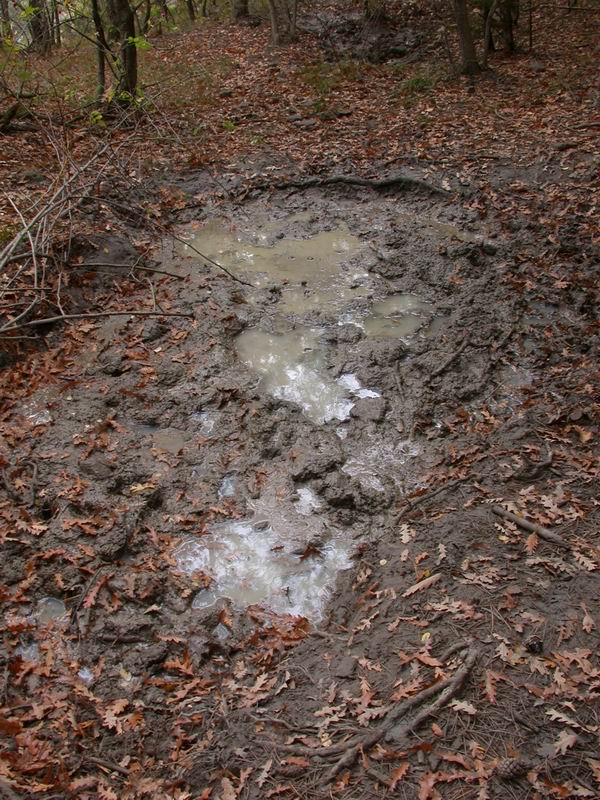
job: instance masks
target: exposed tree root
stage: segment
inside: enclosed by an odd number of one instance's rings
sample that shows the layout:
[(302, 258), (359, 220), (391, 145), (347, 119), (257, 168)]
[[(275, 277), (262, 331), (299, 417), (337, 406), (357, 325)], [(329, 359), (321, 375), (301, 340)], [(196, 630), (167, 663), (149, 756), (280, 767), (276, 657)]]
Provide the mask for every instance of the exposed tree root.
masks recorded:
[[(362, 737), (354, 739), (347, 743), (346, 751), (326, 774), (324, 778), (324, 784), (330, 783), (341, 770), (352, 765), (361, 751), (368, 750), (384, 738), (390, 738), (397, 742), (403, 740), (427, 719), (435, 714), (442, 708), (460, 691), (476, 660), (478, 654), (475, 648), (471, 647), (467, 652), (463, 666), (458, 670), (453, 677), (429, 687), (413, 697), (391, 710), (382, 724), (372, 732)], [(404, 717), (409, 709), (435, 694), (441, 690), (441, 694), (434, 702), (424, 708), (411, 720), (394, 728), (395, 723)]]
[[(380, 726), (366, 734), (352, 737), (346, 741), (327, 747), (313, 748), (290, 745), (280, 745), (278, 749), (295, 754), (326, 759), (332, 756), (339, 756), (338, 760), (328, 771), (323, 780), (324, 785), (330, 783), (341, 770), (352, 765), (361, 751), (367, 751), (384, 738), (390, 738), (396, 741), (402, 740), (416, 729), (427, 719), (435, 714), (442, 708), (459, 692), (477, 660), (478, 651), (474, 646), (470, 646), (466, 653), (463, 665), (453, 676), (430, 686), (391, 709)], [(411, 709), (439, 693), (438, 699), (420, 711), (408, 722), (393, 728)], [(449, 652), (454, 652), (454, 646)]]

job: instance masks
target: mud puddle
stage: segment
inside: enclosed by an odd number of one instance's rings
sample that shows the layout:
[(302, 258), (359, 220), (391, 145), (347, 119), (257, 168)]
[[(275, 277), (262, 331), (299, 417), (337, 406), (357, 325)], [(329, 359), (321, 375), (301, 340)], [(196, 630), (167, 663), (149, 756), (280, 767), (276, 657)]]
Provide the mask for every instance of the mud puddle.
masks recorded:
[(321, 504), (309, 487), (300, 487), (296, 500), (280, 496), (282, 492), (267, 488), (258, 500), (251, 504), (252, 516), (245, 519), (215, 524), (206, 537), (186, 539), (173, 554), (178, 570), (190, 576), (208, 576), (211, 584), (197, 591), (191, 606), (197, 610), (209, 608), (221, 598), (229, 599), (235, 608), (242, 610), (252, 605), (260, 605), (277, 614), (303, 616), (315, 621), (319, 619), (332, 595), (337, 573), (352, 567), (351, 554), (354, 544), (352, 537), (330, 527), (318, 514)]
[(299, 328), (287, 333), (271, 334), (258, 329), (250, 329), (236, 338), (236, 350), (242, 362), (261, 376), (260, 389), (279, 399), (291, 402), (301, 407), (306, 416), (319, 425), (335, 419), (342, 421), (347, 420), (354, 405), (354, 397), (378, 397), (379, 393), (362, 387), (355, 375), (343, 375), (335, 380), (327, 376), (325, 351), (320, 341), (320, 331), (316, 329)]
[[(360, 355), (359, 341), (406, 343), (441, 333), (448, 318), (438, 315), (435, 305), (413, 292), (407, 292), (366, 268), (372, 261), (375, 245), (367, 233), (355, 234), (335, 216), (323, 231), (319, 217), (303, 212), (272, 223), (259, 219), (239, 225), (222, 217), (186, 227), (181, 254), (201, 261), (201, 253), (254, 286), (245, 295), (251, 307), (244, 330), (232, 341), (235, 357), (256, 377), (256, 391), (299, 408), (306, 420), (321, 429), (334, 422), (340, 449), (340, 472), (357, 497), (362, 492), (382, 496), (387, 503), (395, 488), (403, 486), (409, 461), (420, 451), (412, 441), (371, 429), (383, 421), (386, 402), (377, 383), (362, 382), (354, 368), (370, 367), (372, 358)], [(294, 503), (280, 497), (272, 504), (268, 490), (250, 503), (251, 516), (213, 526), (207, 536), (185, 540), (175, 555), (180, 570), (189, 575), (204, 573), (212, 583), (197, 593), (193, 608), (211, 607), (219, 598), (227, 598), (238, 608), (260, 603), (274, 612), (319, 618), (339, 571), (348, 568), (355, 543), (353, 535), (332, 533), (321, 498), (308, 486), (300, 486)], [(218, 499), (235, 501), (240, 485), (236, 474), (225, 474), (217, 488)], [(216, 412), (203, 411), (193, 415), (206, 437), (216, 436)], [(173, 443), (160, 439), (164, 447)]]

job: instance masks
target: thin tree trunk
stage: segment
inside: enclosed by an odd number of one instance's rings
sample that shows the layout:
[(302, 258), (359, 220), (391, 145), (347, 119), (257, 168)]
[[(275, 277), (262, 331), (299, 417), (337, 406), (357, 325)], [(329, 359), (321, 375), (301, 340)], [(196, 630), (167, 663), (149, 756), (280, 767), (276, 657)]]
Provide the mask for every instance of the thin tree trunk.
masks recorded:
[(29, 25), (31, 37), (31, 47), (42, 55), (46, 54), (51, 50), (52, 44), (52, 23), (46, 0), (34, 0), (37, 4), (34, 8), (29, 20)]
[(460, 52), (461, 52), (461, 73), (471, 75), (476, 74), (481, 70), (477, 60), (475, 48), (467, 10), (466, 0), (453, 0), (455, 19), (458, 31)]
[(96, 49), (97, 73), (97, 85), (96, 94), (97, 102), (100, 102), (104, 96), (106, 87), (106, 57), (109, 50), (105, 35), (99, 8), (98, 4), (98, 0), (91, 0), (91, 10), (95, 29)]
[(487, 13), (485, 23), (484, 46), (482, 61), (482, 66), (485, 70), (487, 66), (488, 57), (490, 50), (493, 50), (492, 27), (493, 16), (494, 16), (499, 0), (493, 0), (492, 4)]
[(194, 0), (186, 0), (186, 5), (188, 13), (189, 18), (191, 22), (195, 22), (196, 18), (196, 11), (195, 7)]
[(8, 0), (0, 0), (0, 42), (8, 40), (12, 38), (12, 28), (10, 20), (9, 11)]
[(137, 87), (137, 50), (135, 42), (135, 17), (134, 12), (128, 0), (108, 0), (107, 6), (111, 22), (119, 33), (121, 59), (119, 81), (117, 89), (118, 99), (122, 101), (135, 96)]
[(249, 11), (248, 0), (232, 0), (232, 18), (235, 20), (246, 18), (249, 16)]

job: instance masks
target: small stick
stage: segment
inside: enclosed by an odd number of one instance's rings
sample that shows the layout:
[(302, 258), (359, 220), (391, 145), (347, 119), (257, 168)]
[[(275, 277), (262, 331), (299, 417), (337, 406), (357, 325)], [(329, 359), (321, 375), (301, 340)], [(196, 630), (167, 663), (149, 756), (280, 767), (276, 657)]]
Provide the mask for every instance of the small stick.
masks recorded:
[(492, 508), (493, 513), (506, 519), (514, 523), (523, 529), (537, 534), (540, 538), (553, 543), (565, 549), (571, 549), (571, 545), (559, 535), (536, 523), (531, 522), (524, 518), (505, 509), (495, 504)]
[(194, 314), (187, 312), (179, 312), (141, 311), (131, 310), (129, 311), (113, 311), (77, 314), (61, 315), (30, 321), (13, 327), (1, 328), (0, 333), (4, 333), (24, 327), (35, 327), (59, 321), (79, 319), (96, 318), (110, 316), (152, 316), (175, 317), (184, 317), (191, 318)]
[(90, 756), (86, 756), (86, 760), (99, 766), (109, 770), (113, 772), (117, 772), (129, 777), (129, 771), (125, 768), (119, 765), (101, 758), (94, 757)]
[(455, 479), (441, 485), (430, 491), (418, 496), (413, 500), (406, 498), (407, 505), (400, 511), (396, 521), (399, 521), (406, 513), (411, 511), (418, 505), (433, 498), (438, 494), (446, 490), (451, 489), (460, 484), (468, 480), (469, 476)]
[(216, 267), (224, 272), (233, 280), (243, 285), (255, 288), (253, 284), (238, 277), (225, 267), (204, 254), (188, 241), (185, 240), (172, 233), (169, 235), (175, 240), (188, 247), (208, 263)]
[(110, 267), (134, 270), (137, 270), (154, 273), (176, 278), (180, 280), (184, 280), (186, 276), (162, 270), (136, 264), (122, 264), (103, 262), (98, 262), (91, 264), (80, 264), (70, 265), (74, 268), (82, 268), (93, 269), (96, 267)]
[(469, 342), (469, 336), (465, 335), (461, 344), (457, 350), (448, 358), (436, 369), (430, 374), (429, 379), (430, 380), (442, 374), (462, 353), (465, 349)]

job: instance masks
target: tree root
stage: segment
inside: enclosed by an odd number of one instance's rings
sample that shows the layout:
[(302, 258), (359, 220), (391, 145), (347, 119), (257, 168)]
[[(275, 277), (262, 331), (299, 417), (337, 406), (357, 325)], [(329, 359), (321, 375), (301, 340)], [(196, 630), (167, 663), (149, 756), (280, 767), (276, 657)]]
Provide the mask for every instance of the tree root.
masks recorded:
[[(472, 644), (466, 652), (463, 665), (453, 676), (430, 686), (391, 709), (382, 724), (370, 732), (353, 737), (345, 741), (328, 747), (312, 748), (293, 745), (279, 745), (278, 749), (298, 755), (326, 759), (332, 756), (339, 756), (338, 760), (328, 771), (323, 780), (324, 785), (329, 784), (341, 770), (352, 765), (360, 753), (368, 750), (384, 738), (388, 737), (399, 741), (410, 734), (427, 719), (435, 714), (442, 708), (459, 692), (472, 669), (479, 653)], [(394, 725), (407, 715), (410, 710), (440, 692), (435, 701), (421, 710), (412, 720), (395, 729)], [(456, 649), (453, 645), (448, 651), (451, 655)], [(465, 646), (464, 641), (461, 646)]]
[(353, 175), (334, 175), (322, 177), (316, 176), (300, 179), (292, 179), (276, 183), (266, 183), (253, 186), (252, 189), (285, 189), (290, 188), (305, 189), (320, 186), (328, 186), (338, 184), (350, 185), (369, 188), (379, 191), (392, 188), (423, 191), (444, 196), (450, 196), (449, 192), (426, 181), (401, 174), (396, 174), (380, 179), (371, 179)]
[[(435, 714), (442, 708), (460, 691), (476, 660), (479, 652), (472, 646), (467, 652), (463, 666), (458, 670), (453, 677), (433, 685), (391, 710), (382, 725), (363, 737), (352, 739), (346, 746), (346, 751), (326, 774), (323, 781), (325, 785), (331, 783), (341, 770), (352, 765), (361, 751), (368, 750), (384, 738), (390, 738), (395, 741), (399, 741), (405, 738), (423, 723), (427, 719)], [(424, 708), (410, 721), (405, 723), (394, 729), (393, 725), (403, 717), (409, 709), (435, 694), (441, 690), (441, 694), (434, 702)]]

